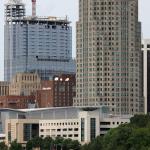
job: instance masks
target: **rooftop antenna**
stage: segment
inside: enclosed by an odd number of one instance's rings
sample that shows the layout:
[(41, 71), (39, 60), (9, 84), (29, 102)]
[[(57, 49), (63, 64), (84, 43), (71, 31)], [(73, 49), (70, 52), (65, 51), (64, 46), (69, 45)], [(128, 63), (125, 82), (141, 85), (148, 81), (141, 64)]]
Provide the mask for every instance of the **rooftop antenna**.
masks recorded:
[(36, 0), (31, 0), (32, 2), (32, 17), (36, 17)]

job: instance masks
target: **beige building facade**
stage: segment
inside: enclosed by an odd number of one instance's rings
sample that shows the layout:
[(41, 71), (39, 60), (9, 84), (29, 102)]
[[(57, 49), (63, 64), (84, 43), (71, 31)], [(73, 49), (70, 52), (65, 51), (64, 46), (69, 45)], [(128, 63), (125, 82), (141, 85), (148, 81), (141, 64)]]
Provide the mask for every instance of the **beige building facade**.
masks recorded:
[(8, 96), (9, 94), (9, 82), (4, 81), (0, 81), (0, 96)]
[(150, 76), (150, 39), (144, 39), (142, 40), (142, 44), (143, 60), (143, 78), (144, 76), (143, 80), (144, 86), (143, 84), (144, 90), (144, 108), (145, 108), (144, 110), (145, 114), (149, 113), (150, 111), (150, 78), (149, 80)]
[(121, 116), (105, 114), (101, 113), (100, 109), (90, 108), (77, 109), (77, 108), (65, 107), (67, 108), (52, 108), (32, 110), (27, 110), (27, 114), (26, 118), (22, 119), (6, 119), (5, 128), (6, 139), (6, 143), (8, 144), (14, 140), (17, 139), (18, 142), (23, 144), (24, 146), (27, 142), (27, 141), (36, 136), (38, 136), (44, 138), (49, 136), (53, 138), (54, 139), (57, 137), (62, 137), (67, 139), (69, 138), (73, 140), (77, 140), (82, 144), (88, 143), (100, 135), (102, 136), (106, 134), (111, 128), (115, 128), (119, 126), (121, 124), (129, 123), (130, 121), (130, 117), (132, 116)]
[(138, 19), (138, 0), (93, 0), (79, 0), (79, 20), (77, 23), (77, 29), (76, 33), (77, 41), (76, 65), (77, 69), (76, 80), (76, 97), (74, 100), (74, 106), (108, 106), (113, 114), (135, 114), (144, 112), (143, 86), (142, 63), (141, 40), (141, 25)]
[(9, 87), (9, 95), (20, 95), (25, 96), (34, 95), (36, 91), (41, 89), (41, 80), (39, 76), (37, 75), (39, 74), (33, 73), (17, 73), (12, 80)]
[[(9, 119), (11, 120), (6, 120), (6, 125), (5, 129), (6, 137), (6, 144), (8, 144), (17, 139), (18, 144), (19, 143), (26, 144), (28, 140), (34, 137), (37, 137), (39, 134), (39, 120), (37, 119)], [(35, 127), (33, 130), (33, 126)]]

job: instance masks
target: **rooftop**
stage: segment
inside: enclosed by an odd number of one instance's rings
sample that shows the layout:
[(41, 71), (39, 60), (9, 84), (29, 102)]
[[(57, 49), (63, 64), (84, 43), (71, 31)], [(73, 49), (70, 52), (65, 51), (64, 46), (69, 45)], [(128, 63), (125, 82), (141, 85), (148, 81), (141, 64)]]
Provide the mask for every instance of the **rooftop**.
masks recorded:
[(7, 5), (12, 4), (10, 5), (15, 4), (23, 4), (22, 0), (8, 0), (6, 4)]
[(37, 17), (30, 16), (26, 16), (22, 18), (11, 18), (6, 21), (11, 21), (12, 20), (14, 22), (28, 22), (26, 21), (31, 22), (53, 22), (56, 23), (54, 22), (60, 23), (69, 24), (72, 22), (68, 21), (68, 18), (67, 17), (63, 18), (64, 17), (60, 17), (46, 16), (48, 17), (44, 16), (35, 16)]

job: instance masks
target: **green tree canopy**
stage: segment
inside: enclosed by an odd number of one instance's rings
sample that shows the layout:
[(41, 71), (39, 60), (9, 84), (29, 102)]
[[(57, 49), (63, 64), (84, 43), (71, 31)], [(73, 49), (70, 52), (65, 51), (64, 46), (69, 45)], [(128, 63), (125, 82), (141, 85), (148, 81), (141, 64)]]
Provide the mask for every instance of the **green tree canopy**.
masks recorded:
[(22, 145), (18, 143), (17, 142), (16, 140), (12, 142), (10, 146), (9, 150), (23, 150)]
[(83, 146), (82, 146), (81, 150), (150, 150), (150, 116), (148, 115), (135, 115), (135, 116), (131, 118), (131, 120), (129, 124), (124, 124), (119, 126), (119, 127), (112, 129), (103, 137), (98, 137), (90, 143)]
[(0, 145), (0, 150), (8, 150), (8, 149), (7, 145), (3, 142), (1, 142)]

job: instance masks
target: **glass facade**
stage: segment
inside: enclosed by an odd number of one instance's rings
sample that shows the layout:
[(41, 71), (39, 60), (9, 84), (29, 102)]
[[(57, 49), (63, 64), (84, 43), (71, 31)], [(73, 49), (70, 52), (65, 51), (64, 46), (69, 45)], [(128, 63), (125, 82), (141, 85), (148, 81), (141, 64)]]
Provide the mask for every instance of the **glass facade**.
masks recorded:
[(90, 137), (91, 141), (95, 139), (96, 135), (96, 118), (90, 118)]
[[(5, 29), (4, 42), (5, 40), (4, 49), (4, 64), (5, 68), (4, 73), (4, 77), (6, 81), (10, 81), (15, 74), (19, 72), (35, 72), (39, 74), (42, 79), (48, 80), (52, 75), (71, 73), (75, 73), (75, 62), (72, 58), (72, 29), (67, 20), (52, 20), (48, 18), (42, 18), (32, 19), (25, 16), (25, 13), (22, 14), (24, 18), (16, 16), (12, 17), (7, 17), (7, 13), (10, 12), (12, 7), (6, 4), (5, 24), (4, 29)], [(15, 11), (22, 13), (20, 9), (23, 9), (20, 7)], [(25, 12), (25, 7), (22, 3), (22, 6)], [(16, 4), (12, 4), (14, 8)]]
[(81, 141), (84, 142), (85, 140), (85, 118), (81, 118)]
[(23, 133), (24, 131), (24, 141), (28, 141), (32, 138), (37, 137), (39, 137), (39, 124), (24, 124), (23, 128), (24, 127)]
[(24, 141), (29, 141), (31, 138), (31, 125), (29, 124), (24, 124)]

